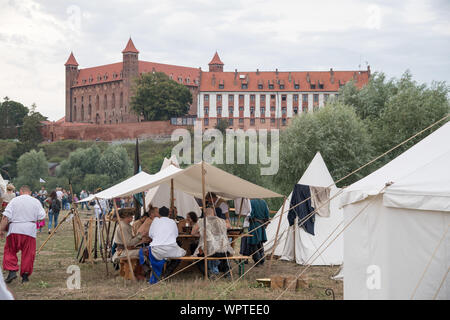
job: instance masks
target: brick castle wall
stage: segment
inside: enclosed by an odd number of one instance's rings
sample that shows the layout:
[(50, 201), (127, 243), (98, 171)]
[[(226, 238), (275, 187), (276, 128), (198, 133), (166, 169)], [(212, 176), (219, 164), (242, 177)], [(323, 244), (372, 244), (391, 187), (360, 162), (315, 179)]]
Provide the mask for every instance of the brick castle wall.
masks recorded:
[(179, 125), (175, 126), (170, 124), (170, 121), (150, 121), (148, 122), (113, 124), (88, 124), (47, 123), (42, 127), (41, 132), (45, 141), (54, 141), (70, 139), (81, 140), (92, 140), (99, 139), (104, 141), (125, 140), (139, 138), (165, 138), (169, 137), (175, 129), (184, 128), (188, 127)]

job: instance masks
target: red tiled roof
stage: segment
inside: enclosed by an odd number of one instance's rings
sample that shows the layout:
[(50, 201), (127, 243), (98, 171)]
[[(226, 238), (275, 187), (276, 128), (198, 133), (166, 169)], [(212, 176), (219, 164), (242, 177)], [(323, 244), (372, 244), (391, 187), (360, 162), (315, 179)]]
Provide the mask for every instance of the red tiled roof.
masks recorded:
[(131, 37), (130, 37), (128, 42), (125, 48), (122, 52), (123, 53), (131, 52), (132, 53), (139, 53), (139, 52), (134, 45), (133, 41), (132, 41)]
[(78, 66), (78, 64), (73, 54), (73, 53), (72, 51), (68, 59), (65, 64), (65, 66), (69, 65), (73, 65)]
[(225, 64), (220, 60), (218, 53), (216, 52), (218, 51), (216, 51), (212, 59), (208, 65), (216, 64), (223, 65)]
[[(202, 72), (202, 77), (200, 91), (254, 91), (258, 92), (271, 91), (339, 91), (339, 83), (344, 84), (349, 81), (355, 76), (355, 85), (359, 88), (368, 83), (369, 75), (369, 71), (325, 71), (279, 72), (274, 71), (262, 72), (237, 72), (236, 77), (234, 72)], [(241, 84), (247, 82), (247, 89), (242, 89)], [(268, 83), (274, 84), (274, 89), (269, 89)], [(219, 89), (219, 83), (224, 85), (224, 89)], [(263, 84), (263, 89), (258, 89), (258, 84)], [(300, 84), (299, 89), (295, 89), (294, 84)], [(316, 84), (315, 89), (311, 89), (310, 84)], [(284, 89), (280, 89), (279, 83), (284, 84)], [(319, 82), (323, 85), (323, 89), (319, 89)], [(331, 82), (331, 74), (333, 74), (334, 82)], [(309, 74), (310, 83), (306, 81)], [(240, 78), (241, 74), (246, 77)], [(212, 81), (214, 76), (216, 81)]]
[[(72, 87), (78, 87), (106, 83), (114, 81), (123, 80), (122, 75), (123, 63), (121, 62), (100, 66), (82, 69), (79, 70), (76, 82)], [(182, 83), (192, 86), (199, 86), (193, 80), (199, 80), (200, 74), (200, 70), (196, 68), (186, 67), (143, 61), (139, 61), (138, 67), (138, 71), (140, 74), (154, 71), (157, 72), (163, 72), (176, 81), (179, 82), (178, 78), (182, 78)]]
[(71, 86), (74, 87), (78, 87), (82, 86), (98, 84), (107, 83), (113, 81), (122, 80), (122, 76), (121, 74), (123, 67), (122, 68), (123, 62), (118, 62), (120, 63), (116, 63), (100, 66), (88, 68), (80, 69), (77, 76), (76, 83)]
[[(200, 70), (197, 68), (188, 67), (171, 65), (152, 62), (143, 61), (139, 61), (139, 73), (156, 72), (163, 72), (173, 79), (175, 81), (179, 82), (178, 78), (182, 78), (182, 83), (186, 85), (197, 86), (199, 85), (193, 81), (195, 80), (199, 80), (200, 76)], [(187, 81), (189, 78), (189, 84)]]

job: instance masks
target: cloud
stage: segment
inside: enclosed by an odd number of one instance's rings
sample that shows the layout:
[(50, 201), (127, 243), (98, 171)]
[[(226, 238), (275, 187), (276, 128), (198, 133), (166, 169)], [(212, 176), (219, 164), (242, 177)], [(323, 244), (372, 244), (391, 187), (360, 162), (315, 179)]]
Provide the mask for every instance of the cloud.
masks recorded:
[(196, 67), (207, 70), (207, 64), (217, 49), (227, 71), (240, 70), (327, 70), (332, 67), (336, 70), (365, 68), (367, 60), (373, 70), (383, 71), (390, 77), (398, 77), (407, 69), (411, 70), (417, 81), (449, 80), (450, 28), (449, 18), (450, 6), (447, 1), (374, 1), (370, 2), (355, 0), (292, 1), (234, 0), (218, 2), (209, 0), (181, 1), (172, 0), (128, 1), (79, 1), (67, 2), (56, 0), (41, 2), (34, 0), (9, 1), (0, 0), (0, 94), (30, 105), (36, 101), (39, 111), (54, 121), (64, 116), (64, 63), (72, 50), (81, 68), (121, 61), (121, 51), (131, 35), (142, 60)]

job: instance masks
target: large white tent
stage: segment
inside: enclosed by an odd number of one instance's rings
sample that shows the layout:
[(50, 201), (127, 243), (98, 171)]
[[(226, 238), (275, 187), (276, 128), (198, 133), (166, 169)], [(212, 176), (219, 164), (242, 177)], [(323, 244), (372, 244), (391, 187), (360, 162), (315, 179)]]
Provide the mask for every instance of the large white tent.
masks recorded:
[[(158, 208), (163, 206), (170, 207), (171, 189), (170, 185), (165, 183), (155, 187), (149, 190), (148, 191), (145, 197), (145, 203), (148, 208), (151, 205)], [(193, 211), (200, 217), (201, 210), (198, 204), (193, 196), (186, 193), (177, 189), (174, 189), (174, 204), (177, 209), (178, 215), (181, 216), (186, 217), (187, 213)], [(165, 158), (161, 168), (162, 171), (169, 166), (172, 165), (179, 167), (179, 165), (176, 156), (173, 156), (169, 159)]]
[(138, 193), (142, 192), (163, 184), (170, 186), (173, 181), (174, 189), (182, 191), (198, 198), (202, 198), (203, 191), (202, 184), (202, 168), (204, 169), (205, 183), (205, 188), (206, 192), (214, 192), (219, 196), (226, 199), (234, 199), (239, 197), (250, 198), (261, 198), (282, 197), (282, 195), (257, 185), (226, 172), (205, 162), (201, 162), (192, 165), (185, 169), (181, 169), (171, 164), (157, 173), (153, 175), (146, 174), (142, 172), (120, 183), (94, 195), (93, 198), (98, 198), (109, 199), (129, 196)]
[[(339, 207), (339, 195), (333, 198), (330, 202), (330, 217), (324, 217), (315, 214), (315, 234), (314, 236), (306, 232), (296, 222), (293, 226), (289, 226), (287, 217), (291, 199), (292, 192), (287, 199), (284, 206), (284, 213), (282, 218), (278, 235), (279, 237), (274, 253), (275, 256), (279, 256), (281, 260), (295, 261), (299, 264), (303, 264), (307, 262), (313, 265), (340, 265), (343, 261), (343, 240), (341, 236), (335, 241), (325, 250), (323, 250), (329, 243), (332, 238), (326, 239), (336, 228), (335, 235), (339, 231), (342, 225), (343, 217), (342, 211)], [(332, 178), (320, 153), (318, 151), (298, 183), (318, 187), (330, 187), (330, 197), (336, 196), (340, 189), (336, 187)], [(265, 244), (265, 251), (268, 252), (273, 249), (274, 241), (282, 209), (282, 206), (275, 216), (272, 222), (267, 226), (266, 231), (268, 240)], [(324, 251), (319, 256), (316, 252), (320, 246), (319, 252)]]
[(450, 123), (447, 123), (399, 156), (371, 174), (348, 187), (341, 197), (345, 224), (349, 224), (345, 231), (344, 248), (344, 299), (450, 299), (450, 280), (448, 276), (450, 261), (450, 236), (448, 231), (450, 222)]

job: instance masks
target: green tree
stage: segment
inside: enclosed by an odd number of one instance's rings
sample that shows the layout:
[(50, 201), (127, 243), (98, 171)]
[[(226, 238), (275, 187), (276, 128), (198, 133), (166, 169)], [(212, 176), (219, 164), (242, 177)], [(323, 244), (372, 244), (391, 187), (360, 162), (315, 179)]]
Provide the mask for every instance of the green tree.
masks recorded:
[[(448, 96), (450, 87), (444, 82), (434, 82), (429, 86), (422, 84), (418, 84), (412, 80), (412, 75), (407, 71), (396, 83), (396, 92), (390, 96), (384, 108), (378, 117), (373, 119), (370, 125), (372, 138), (372, 142), (376, 150), (377, 154), (381, 154), (412, 136), (450, 113), (450, 107)], [(381, 161), (384, 163), (390, 161), (425, 137), (425, 135), (420, 135), (389, 154)], [(427, 132), (428, 134), (437, 129), (446, 122), (443, 122)]]
[(41, 132), (42, 121), (48, 120), (46, 116), (45, 118), (41, 113), (35, 111), (37, 105), (33, 104), (31, 109), (28, 115), (23, 118), (23, 124), (20, 130), (19, 139), (21, 142), (28, 146), (29, 149), (37, 147), (40, 142), (42, 142), (43, 138)]
[(374, 73), (371, 77), (368, 84), (363, 87), (364, 88), (359, 89), (355, 86), (353, 81), (348, 82), (339, 92), (339, 100), (344, 104), (353, 106), (358, 116), (362, 119), (371, 119), (378, 118), (385, 107), (390, 97), (396, 94), (397, 90), (397, 87), (394, 79), (386, 80), (386, 77), (384, 73)]
[(165, 74), (161, 72), (145, 73), (135, 81), (134, 94), (131, 98), (131, 107), (138, 115), (142, 114), (145, 120), (167, 120), (173, 117), (185, 115), (187, 113), (192, 102), (192, 95), (189, 90), (183, 85), (172, 80)]
[[(274, 177), (274, 182), (279, 192), (287, 195), (298, 181), (317, 152), (320, 152), (334, 180), (341, 178), (371, 159), (372, 151), (369, 135), (362, 120), (357, 116), (353, 108), (335, 100), (329, 103), (317, 112), (304, 114), (293, 118), (292, 124), (280, 134), (280, 165), (278, 173)], [(345, 180), (342, 184), (347, 185), (363, 177), (365, 173), (361, 172)]]
[(7, 97), (5, 97), (3, 103), (0, 104), (0, 138), (2, 139), (15, 138), (17, 134), (17, 128), (23, 124), (24, 117), (29, 113), (29, 109), (22, 104), (18, 102), (11, 100)]
[(34, 190), (38, 190), (40, 186), (40, 178), (45, 180), (48, 175), (48, 165), (47, 160), (43, 151), (41, 150), (38, 152), (34, 150), (30, 150), (32, 151), (25, 153), (19, 158), (17, 162), (18, 176), (15, 182), (16, 183), (16, 187), (20, 187), (22, 185), (28, 185)]
[(221, 134), (225, 134), (226, 132), (226, 130), (229, 126), (228, 121), (223, 119), (220, 119), (217, 124), (216, 123), (215, 129), (217, 129), (223, 133)]
[(132, 175), (133, 171), (133, 166), (125, 148), (121, 146), (114, 146), (112, 145), (107, 148), (98, 161), (96, 171), (99, 174), (104, 174), (110, 177), (110, 178), (113, 183), (117, 183), (122, 180)]

